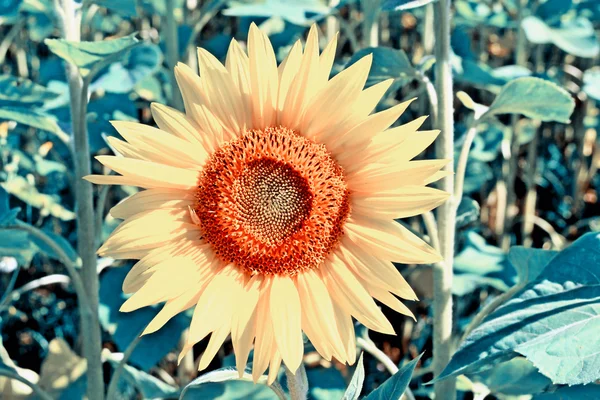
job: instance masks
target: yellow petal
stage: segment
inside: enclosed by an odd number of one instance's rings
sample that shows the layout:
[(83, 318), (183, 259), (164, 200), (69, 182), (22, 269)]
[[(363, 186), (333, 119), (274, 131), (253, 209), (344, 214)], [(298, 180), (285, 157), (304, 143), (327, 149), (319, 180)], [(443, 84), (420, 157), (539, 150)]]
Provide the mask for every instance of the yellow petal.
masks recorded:
[(275, 348), (273, 354), (269, 363), (269, 371), (268, 375), (267, 384), (270, 385), (274, 382), (278, 375), (279, 370), (281, 365), (282, 359), (280, 352), (276, 349)]
[(278, 68), (279, 80), (279, 89), (277, 105), (278, 109), (278, 124), (281, 124), (282, 120), (282, 112), (284, 108), (284, 104), (288, 94), (289, 89), (299, 70), (302, 58), (302, 47), (300, 41), (297, 41), (293, 46), (287, 56)]
[(171, 208), (184, 209), (194, 204), (194, 196), (193, 192), (174, 189), (153, 188), (141, 191), (127, 198), (111, 208), (110, 213), (114, 218), (125, 219), (133, 216), (139, 213), (159, 209)]
[(282, 124), (292, 130), (298, 130), (302, 116), (314, 94), (320, 89), (317, 84), (313, 79), (319, 68), (319, 49), (317, 28), (314, 24), (309, 31), (303, 56), (300, 67), (288, 91), (284, 104), (281, 120)]
[(211, 362), (229, 334), (230, 328), (227, 324), (225, 324), (218, 327), (212, 334), (208, 344), (202, 356), (198, 367), (198, 371), (201, 371), (207, 368)]
[(196, 186), (198, 181), (198, 172), (193, 170), (180, 168), (148, 161), (131, 159), (113, 156), (97, 156), (96, 159), (107, 167), (124, 176), (134, 178), (138, 178), (144, 182), (152, 182), (154, 187), (160, 187), (178, 189), (190, 189)]
[(277, 65), (275, 55), (271, 44), (267, 36), (252, 22), (249, 33), (248, 44), (251, 84), (252, 104), (252, 115), (253, 127), (256, 129), (263, 129), (272, 125), (276, 122), (277, 112), (278, 78)]
[(209, 142), (205, 136), (201, 134), (201, 130), (193, 120), (185, 114), (177, 110), (167, 106), (156, 103), (151, 103), (151, 110), (154, 120), (160, 129), (177, 136), (193, 144), (193, 150), (196, 154), (198, 163), (202, 164), (207, 157), (210, 149)]
[(449, 193), (436, 189), (424, 186), (416, 185), (412, 186), (404, 186), (389, 192), (376, 192), (369, 194), (358, 193), (351, 197), (353, 215), (360, 214), (368, 217), (372, 217), (393, 219), (410, 217), (416, 215), (432, 210), (447, 200), (449, 196)]
[(251, 116), (252, 111), (251, 106), (251, 83), (249, 62), (249, 58), (236, 40), (232, 38), (228, 51), (225, 65), (234, 83), (240, 92), (244, 109), (244, 113), (247, 117)]
[(301, 311), (300, 300), (297, 289), (292, 279), (287, 276), (275, 275), (272, 279), (270, 298), (270, 309), (272, 317), (274, 336), (279, 350), (288, 369), (294, 373), (300, 365), (302, 361), (303, 351), (303, 345), (301, 329)]
[(346, 312), (351, 314), (359, 321), (368, 328), (380, 332), (388, 334), (395, 334), (393, 327), (378, 307), (370, 295), (352, 273), (348, 269), (340, 258), (335, 253), (330, 255), (330, 259), (325, 262), (321, 269), (332, 296), (335, 300)]
[(257, 306), (256, 325), (256, 338), (254, 348), (253, 367), (252, 374), (255, 384), (267, 368), (273, 349), (276, 345), (273, 330), (273, 324), (271, 316), (269, 299), (270, 295), (270, 280), (265, 280), (265, 284)]

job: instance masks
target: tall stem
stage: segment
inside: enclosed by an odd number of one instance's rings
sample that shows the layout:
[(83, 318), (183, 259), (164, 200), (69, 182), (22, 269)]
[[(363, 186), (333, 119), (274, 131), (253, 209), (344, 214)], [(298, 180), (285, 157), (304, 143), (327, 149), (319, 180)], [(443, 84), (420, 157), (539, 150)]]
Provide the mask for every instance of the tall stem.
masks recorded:
[[(517, 115), (511, 116), (512, 134), (510, 144), (510, 154), (508, 159), (504, 160), (503, 167), (504, 185), (505, 191), (500, 193), (505, 194), (505, 198), (499, 200), (499, 210), (497, 220), (500, 225), (497, 229), (497, 232), (501, 233), (502, 238), (501, 242), (504, 250), (508, 250), (511, 243), (510, 236), (515, 215), (516, 199), (515, 188), (514, 186), (517, 174), (519, 145), (516, 129), (519, 119)], [(521, 25), (524, 17), (524, 12), (527, 0), (518, 0), (517, 5), (517, 33), (516, 38), (515, 61), (517, 65), (524, 66), (527, 64), (527, 45), (526, 38)]]
[[(87, 360), (87, 395), (90, 400), (104, 400), (104, 384), (101, 355), (102, 344), (100, 327), (98, 318), (99, 288), (98, 276), (96, 267), (93, 195), (91, 183), (81, 179), (91, 173), (91, 163), (86, 118), (89, 81), (82, 79), (76, 66), (69, 63), (67, 67), (67, 77), (69, 88), (73, 133), (75, 180), (75, 196), (77, 207), (77, 227), (78, 249), (82, 262), (82, 278), (90, 310), (82, 310), (82, 302), (79, 298), (81, 312), (92, 314), (82, 319), (82, 337), (84, 354)], [(81, 16), (74, 0), (63, 0), (62, 5), (64, 20), (64, 38), (73, 42), (79, 42), (81, 29), (80, 21)]]
[(287, 383), (290, 395), (291, 400), (306, 400), (308, 392), (308, 384), (307, 380), (306, 371), (304, 365), (301, 363), (295, 374), (290, 371), (286, 365), (285, 370), (287, 379)]
[[(452, 297), (451, 290), (453, 278), (453, 265), (455, 230), (456, 209), (453, 176), (442, 179), (441, 188), (452, 195), (438, 210), (439, 239), (443, 261), (435, 265), (433, 271), (434, 289), (433, 312), (434, 318), (433, 351), (434, 358), (433, 363), (434, 375), (438, 376), (449, 362), (451, 356), (452, 312)], [(436, 144), (436, 150), (437, 158), (453, 160), (454, 152), (453, 101), (453, 90), (452, 73), (450, 61), (450, 14), (451, 0), (440, 0), (434, 5), (435, 45), (434, 51), (436, 59), (435, 72), (435, 80), (438, 103), (438, 108), (436, 126), (443, 131)], [(451, 400), (455, 399), (455, 380), (450, 378), (434, 384), (435, 398), (440, 399)], [(454, 169), (452, 160), (445, 169), (450, 171)]]
[(165, 21), (166, 25), (165, 33), (166, 37), (167, 62), (169, 70), (172, 90), (171, 97), (169, 102), (171, 106), (179, 110), (183, 110), (183, 103), (181, 95), (177, 87), (177, 83), (175, 77), (174, 70), (179, 58), (178, 49), (178, 32), (174, 14), (175, 8), (175, 0), (167, 0), (166, 3), (167, 8), (166, 11), (166, 17)]

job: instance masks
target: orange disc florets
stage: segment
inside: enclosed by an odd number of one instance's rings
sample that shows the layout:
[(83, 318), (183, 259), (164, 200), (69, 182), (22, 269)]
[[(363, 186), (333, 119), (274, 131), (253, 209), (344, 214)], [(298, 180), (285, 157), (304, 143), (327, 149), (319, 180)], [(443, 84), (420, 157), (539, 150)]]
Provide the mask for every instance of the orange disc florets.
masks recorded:
[(224, 145), (211, 156), (201, 173), (194, 210), (205, 240), (211, 244), (216, 253), (223, 261), (234, 264), (250, 273), (295, 275), (300, 270), (317, 267), (336, 245), (342, 233), (342, 226), (349, 213), (348, 192), (344, 178), (343, 171), (324, 146), (315, 143), (283, 127), (251, 131)]

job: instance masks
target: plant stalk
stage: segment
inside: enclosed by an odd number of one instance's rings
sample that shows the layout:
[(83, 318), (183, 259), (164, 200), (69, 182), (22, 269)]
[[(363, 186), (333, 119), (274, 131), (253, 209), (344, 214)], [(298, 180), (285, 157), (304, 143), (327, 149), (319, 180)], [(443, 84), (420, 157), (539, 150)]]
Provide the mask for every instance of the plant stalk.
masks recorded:
[[(76, 66), (68, 63), (67, 68), (67, 79), (69, 87), (71, 116), (73, 131), (75, 182), (75, 196), (77, 208), (77, 227), (78, 249), (82, 262), (82, 269), (81, 274), (85, 291), (85, 295), (78, 298), (82, 319), (81, 323), (83, 347), (84, 354), (87, 360), (87, 397), (91, 400), (104, 400), (104, 384), (101, 353), (102, 346), (100, 325), (98, 316), (99, 292), (99, 284), (96, 266), (93, 196), (92, 185), (81, 178), (91, 173), (91, 163), (86, 119), (89, 81), (82, 79)], [(80, 23), (81, 15), (78, 11), (78, 6), (74, 0), (62, 0), (63, 32), (64, 38), (72, 42), (80, 42), (81, 27)], [(86, 296), (89, 303), (89, 310), (82, 310), (82, 303), (81, 298)]]
[(291, 400), (306, 400), (308, 392), (308, 384), (305, 367), (302, 362), (294, 375), (285, 365), (285, 371), (287, 379), (287, 383), (290, 395)]
[(171, 92), (170, 105), (178, 110), (183, 111), (183, 101), (176, 82), (174, 70), (179, 58), (178, 49), (178, 35), (177, 26), (174, 13), (175, 9), (175, 0), (167, 0), (166, 3), (165, 33), (166, 37), (167, 62), (169, 70), (172, 91)]
[[(455, 238), (456, 202), (453, 177), (449, 176), (444, 178), (441, 182), (441, 189), (451, 194), (449, 199), (438, 208), (439, 240), (443, 262), (437, 263), (433, 269), (434, 292), (433, 307), (434, 328), (433, 337), (433, 360), (434, 376), (438, 376), (449, 362), (452, 351), (452, 294), (454, 243)], [(434, 6), (435, 43), (434, 50), (436, 59), (435, 72), (436, 79), (435, 83), (438, 102), (438, 108), (436, 125), (442, 132), (436, 143), (436, 158), (454, 160), (453, 91), (452, 73), (450, 61), (450, 20), (451, 0), (439, 0)], [(436, 399), (454, 400), (456, 396), (455, 379), (450, 378), (433, 384)], [(453, 160), (447, 166), (446, 170), (453, 171)]]

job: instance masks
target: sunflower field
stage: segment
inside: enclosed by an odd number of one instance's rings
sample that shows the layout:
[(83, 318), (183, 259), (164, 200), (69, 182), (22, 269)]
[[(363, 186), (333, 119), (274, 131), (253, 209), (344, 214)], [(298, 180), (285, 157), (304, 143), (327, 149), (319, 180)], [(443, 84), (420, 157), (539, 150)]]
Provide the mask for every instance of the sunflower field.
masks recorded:
[(75, 400), (177, 399), (370, 400), (600, 400), (600, 125), (600, 0), (0, 0), (0, 399)]

